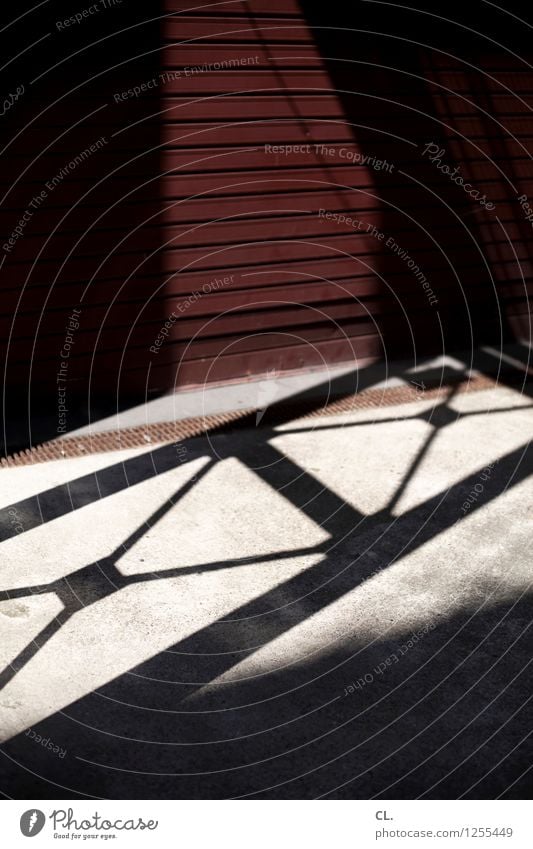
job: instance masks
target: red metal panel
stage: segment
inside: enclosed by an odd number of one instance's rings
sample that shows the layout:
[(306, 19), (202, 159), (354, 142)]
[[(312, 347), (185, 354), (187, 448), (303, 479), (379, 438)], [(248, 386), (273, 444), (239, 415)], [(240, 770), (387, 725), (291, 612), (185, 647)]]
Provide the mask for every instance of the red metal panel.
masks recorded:
[[(35, 382), (52, 385), (69, 309), (84, 302), (71, 363), (72, 386), (86, 389), (93, 356), (92, 388), (110, 390), (119, 379), (129, 387), (156, 390), (207, 380), (235, 379), (243, 375), (352, 359), (409, 353), (441, 344), (440, 324), (449, 342), (468, 339), (470, 313), (484, 332), (493, 329), (493, 277), (516, 327), (524, 320), (526, 295), (520, 288), (520, 273), (532, 274), (528, 246), (498, 167), (483, 157), (503, 135), (498, 122), (479, 118), (479, 99), (486, 96), (486, 80), (472, 77), (454, 61), (427, 54), (417, 76), (388, 71), (385, 51), (371, 66), (353, 49), (347, 63), (329, 61), (336, 51), (335, 35), (311, 29), (300, 5), (292, 0), (263, 0), (215, 4), (165, 0), (156, 41), (143, 39), (114, 70), (101, 66), (95, 53), (79, 59), (86, 74), (74, 96), (62, 100), (66, 65), (48, 77), (49, 102), (41, 105), (37, 91), (28, 93), (12, 129), (28, 124), (9, 148), (8, 166), (0, 172), (1, 230), (8, 239), (32, 198), (50, 178), (67, 170), (5, 255), (0, 325), (12, 383), (28, 376), (30, 359)], [(533, 148), (533, 77), (527, 69), (488, 54), (485, 63), (498, 80), (490, 85), (490, 105), (509, 137), (497, 158), (528, 195), (533, 194), (533, 171), (526, 153)], [(472, 201), (424, 158), (422, 149), (436, 134), (447, 142), (449, 153), (499, 207), (511, 244)], [(174, 309), (180, 313), (159, 353), (149, 351), (160, 329)], [(102, 149), (70, 170), (69, 162), (100, 136), (106, 138)], [(436, 312), (413, 269), (424, 275), (439, 300)], [(149, 58), (140, 65), (134, 58), (145, 51)], [(340, 217), (359, 219), (361, 227)]]

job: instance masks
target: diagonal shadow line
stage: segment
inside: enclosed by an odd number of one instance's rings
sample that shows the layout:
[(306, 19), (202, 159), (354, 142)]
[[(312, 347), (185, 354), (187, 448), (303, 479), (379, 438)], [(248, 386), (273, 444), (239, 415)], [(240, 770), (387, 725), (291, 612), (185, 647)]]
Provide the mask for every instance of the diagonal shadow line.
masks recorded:
[[(354, 531), (353, 523), (360, 524), (361, 520), (367, 517), (355, 510), (342, 499), (323, 486), (312, 476), (283, 455), (267, 442), (258, 448), (268, 462), (258, 469), (254, 464), (257, 458), (257, 445), (251, 453), (251, 448), (245, 444), (237, 452), (230, 452), (247, 465), (264, 480), (287, 498), (295, 506), (307, 515), (316, 523), (325, 528), (335, 540), (334, 545), (339, 543), (338, 535), (342, 533), (344, 538)], [(67, 620), (75, 611), (79, 609), (80, 601), (75, 590), (85, 583), (90, 585), (91, 597), (89, 603), (93, 603), (116, 591), (132, 581), (123, 577), (116, 568), (115, 562), (122, 550), (127, 550), (128, 544), (131, 545), (143, 535), (145, 522), (105, 561), (107, 573), (112, 569), (118, 584), (113, 582), (113, 589), (109, 590), (109, 577), (97, 562), (89, 565), (61, 579), (59, 586), (53, 584), (49, 586), (62, 597), (64, 582), (69, 586), (71, 602), (65, 605), (63, 614), (41, 632), (45, 643), (61, 627), (61, 623)], [(29, 657), (33, 657), (40, 647), (34, 640), (18, 657), (19, 667), (28, 661)], [(382, 528), (384, 522), (391, 520), (390, 510), (387, 509), (369, 518), (374, 528), (378, 519), (378, 528)], [(173, 501), (166, 503), (153, 514), (152, 521), (158, 521), (173, 505)], [(95, 567), (100, 570), (100, 574), (106, 577), (103, 589), (95, 587), (94, 577)], [(402, 529), (413, 510), (398, 519), (394, 520), (394, 526), (399, 522)], [(318, 570), (316, 566), (306, 570), (303, 574), (308, 581)], [(301, 575), (277, 588), (275, 592), (279, 593), (282, 588), (286, 589), (290, 584), (301, 580)], [(321, 609), (324, 605), (321, 601), (317, 602), (316, 591), (313, 590), (313, 600), (315, 609)], [(435, 499), (431, 499), (414, 512), (430, 508)], [(189, 480), (179, 492), (183, 493), (194, 484)], [(213, 466), (216, 460), (211, 460), (201, 472), (204, 473)], [(391, 559), (390, 563), (406, 552), (405, 547)], [(255, 599), (244, 607), (247, 611), (252, 605), (257, 605), (259, 599)], [(409, 530), (409, 544), (413, 548), (413, 535)], [(133, 576), (134, 582), (140, 582), (143, 578)], [(420, 525), (414, 537), (420, 537)], [(323, 504), (324, 500), (327, 515), (323, 515)], [(324, 583), (320, 589), (330, 584), (331, 579)], [(43, 585), (39, 585), (38, 592), (44, 592)], [(10, 667), (11, 677), (17, 671)], [(359, 577), (358, 581), (350, 586), (349, 589), (361, 582)], [(320, 572), (323, 572), (323, 561), (320, 565)], [(272, 599), (272, 590), (266, 595)], [(398, 540), (402, 540), (402, 535), (398, 534)], [(249, 618), (250, 614), (246, 613), (244, 618)], [(449, 495), (457, 486), (448, 491)], [(269, 436), (276, 432), (268, 431)], [(525, 446), (522, 452), (522, 459), (525, 452)], [(436, 534), (432, 531), (429, 538)], [(349, 591), (344, 589), (340, 594)], [(4, 674), (8, 674), (8, 670), (4, 670)], [(307, 617), (306, 613), (300, 620)], [(293, 625), (282, 628), (285, 630)], [(378, 540), (374, 539), (372, 546)], [(225, 618), (225, 622), (232, 621)], [(151, 477), (154, 473), (152, 464), (152, 472)], [(487, 493), (491, 487), (487, 487)], [(72, 602), (73, 597), (77, 600)]]
[[(282, 453), (266, 440), (260, 446), (243, 443), (234, 453), (237, 458), (259, 477), (317, 525), (329, 533), (332, 538), (343, 536), (358, 525), (367, 517), (355, 509), (316, 478)], [(270, 438), (281, 435), (275, 431), (270, 431)], [(263, 461), (261, 466), (257, 465), (258, 456)]]
[[(205, 446), (201, 450), (189, 452), (189, 456), (182, 459), (176, 457), (176, 453), (172, 445), (165, 445), (160, 448), (107, 467), (98, 471), (52, 488), (30, 498), (11, 504), (0, 510), (0, 543), (18, 534), (9, 512), (15, 508), (18, 514), (16, 521), (24, 526), (24, 532), (40, 526), (61, 516), (100, 500), (198, 458), (208, 456)], [(265, 441), (279, 434), (270, 428), (263, 427), (260, 432)], [(226, 435), (227, 431), (221, 427), (210, 432), (210, 436)], [(223, 455), (229, 457), (238, 454), (231, 449)], [(254, 426), (253, 430), (255, 437), (258, 431)], [(194, 438), (194, 442), (198, 443), (199, 437)], [(299, 470), (299, 474), (304, 474), (303, 470)]]
[[(116, 463), (97, 471), (43, 491), (38, 494), (11, 504), (0, 510), (0, 543), (18, 534), (8, 511), (14, 508), (19, 512), (18, 522), (23, 525), (25, 532), (137, 484), (206, 454), (205, 449), (192, 452), (193, 456), (177, 457), (174, 445), (164, 445), (159, 448), (150, 450), (143, 454)], [(339, 398), (353, 394), (353, 389), (342, 392), (337, 396), (336, 387), (345, 385), (346, 379), (344, 375), (291, 396), (291, 404), (307, 406), (308, 411), (319, 409), (324, 405), (323, 397), (317, 399), (316, 394), (322, 387), (326, 396), (334, 395)], [(210, 436), (227, 435), (230, 428), (248, 428), (257, 433), (254, 412), (228, 425), (220, 425), (208, 431)], [(358, 391), (369, 388), (380, 378), (371, 370), (356, 370)], [(294, 408), (283, 405), (271, 405), (276, 411), (276, 425), (290, 422), (294, 417)], [(402, 377), (405, 368), (384, 363), (382, 377)], [(202, 438), (193, 437), (183, 441), (190, 445)]]
[[(190, 574), (200, 574), (249, 565), (257, 565), (316, 554), (322, 553), (330, 541), (312, 546), (271, 552), (248, 557), (206, 562), (200, 564), (125, 575), (118, 570), (113, 577), (113, 581), (120, 585), (119, 589), (133, 584), (184, 576)], [(86, 577), (97, 563), (103, 576), (111, 578), (107, 564), (103, 565), (104, 561), (98, 561), (49, 583), (8, 589), (0, 591), (0, 602), (15, 600), (33, 595), (38, 595), (54, 593), (61, 596), (63, 583), (82, 573)]]
[[(508, 386), (523, 395), (533, 398), (533, 381), (531, 377), (531, 350), (527, 348), (512, 357), (522, 364), (520, 368), (508, 362), (506, 350), (493, 352), (484, 347), (473, 351), (471, 366), (479, 372), (490, 375), (496, 380), (498, 387)], [(520, 356), (526, 358), (526, 362), (520, 360)]]
[(185, 456), (178, 458), (173, 445), (166, 445), (159, 448), (125, 460), (51, 488), (31, 497), (11, 504), (0, 510), (0, 542), (18, 535), (9, 513), (14, 507), (18, 513), (17, 521), (24, 526), (25, 532), (90, 504), (117, 493), (206, 455), (205, 452), (191, 451)]
[[(182, 567), (178, 567), (152, 572), (137, 573), (128, 577), (128, 583), (133, 583), (184, 576), (188, 574), (200, 574), (249, 565), (262, 565), (268, 563), (274, 563), (278, 561), (322, 553), (325, 543), (320, 543), (313, 546), (278, 551), (247, 557), (217, 561)], [(329, 539), (325, 542), (329, 545)]]
[[(106, 562), (103, 568), (100, 561), (90, 564), (75, 572), (49, 584), (7, 590), (0, 592), (0, 601), (26, 598), (30, 595), (55, 593), (63, 603), (63, 609), (0, 673), (0, 691), (13, 678), (74, 614), (128, 586), (141, 583), (230, 568), (255, 563), (276, 562), (280, 560), (321, 553), (323, 547), (319, 545), (311, 547), (272, 553), (251, 558), (243, 558), (233, 561), (218, 561), (187, 567), (180, 567), (154, 572), (139, 573), (125, 576), (114, 568), (114, 561)], [(81, 593), (80, 588), (81, 582), (90, 583), (89, 593)], [(111, 578), (110, 571), (115, 572)]]
[[(447, 489), (428, 499), (420, 505), (414, 507), (397, 517), (395, 521), (395, 529), (400, 528), (400, 532), (409, 537), (400, 552), (401, 556), (405, 556), (431, 540), (439, 534), (447, 530), (467, 516), (457, 514), (460, 500), (471, 493), (473, 486), (480, 482), (480, 477), (487, 466), (483, 466)], [(533, 474), (533, 454), (531, 442), (528, 442), (496, 460), (497, 473), (484, 481), (483, 490), (479, 495), (478, 500), (472, 503), (468, 515), (471, 515), (489, 504), (509, 489), (524, 481)], [(417, 531), (413, 536), (410, 532), (410, 527), (416, 527)], [(433, 527), (438, 522), (439, 528)]]
[[(144, 535), (146, 525), (151, 526), (166, 514), (173, 504), (173, 498), (164, 504), (105, 560), (104, 570), (98, 562), (90, 564), (50, 584), (26, 589), (26, 596), (34, 590), (41, 592), (55, 592), (62, 600), (64, 607), (61, 617), (45, 628), (17, 657), (0, 675), (0, 688), (6, 684), (38, 651), (76, 611), (100, 600), (132, 583), (137, 583), (147, 579), (140, 576), (125, 577), (116, 569), (116, 559)], [(272, 486), (279, 491), (317, 524), (325, 528), (333, 537), (350, 532), (364, 517), (313, 477), (271, 446), (266, 442), (259, 448), (272, 464), (260, 469), (253, 468), (252, 462), (257, 458), (257, 446), (241, 446), (236, 455)], [(196, 477), (203, 477), (217, 462), (212, 458)], [(179, 491), (180, 498), (195, 484), (189, 480)], [(308, 580), (323, 570), (311, 567), (306, 572)], [(24, 596), (24, 591), (17, 591), (16, 597)], [(325, 505), (327, 516), (322, 513)], [(163, 574), (159, 573), (155, 576), (161, 578)], [(164, 575), (170, 577), (170, 571)]]
[(188, 480), (169, 498), (144, 521), (136, 530), (131, 533), (129, 537), (116, 548), (106, 560), (116, 562), (122, 554), (130, 548), (143, 537), (146, 531), (146, 525), (149, 529), (155, 524), (175, 506), (176, 502), (184, 498), (214, 467), (217, 463), (216, 458), (209, 458), (208, 462), (197, 471), (194, 477)]
[(125, 576), (116, 568), (116, 563), (120, 556), (137, 542), (145, 533), (146, 525), (150, 527), (157, 522), (175, 506), (176, 500), (182, 498), (195, 486), (196, 482), (207, 474), (215, 464), (216, 460), (210, 460), (197, 474), (195, 478), (186, 482), (171, 498), (166, 500), (162, 505), (104, 560), (90, 563), (67, 575), (48, 583), (0, 593), (1, 600), (26, 597), (33, 594), (55, 593), (63, 604), (63, 609), (0, 673), (0, 691), (20, 671), (75, 613), (117, 592), (130, 584), (139, 582), (143, 579), (136, 576)]
[[(198, 645), (212, 647), (212, 630), (230, 626), (232, 643), (236, 639), (241, 651), (235, 660), (229, 652), (224, 653), (223, 669), (218, 669), (215, 677), (230, 669), (241, 659), (246, 636), (250, 636), (249, 618), (261, 616), (261, 639), (263, 643), (271, 641), (344, 595), (380, 569), (385, 568), (458, 522), (456, 497), (462, 498), (479, 479), (479, 470), (452, 487), (399, 517), (390, 525), (391, 516), (385, 511), (372, 515), (359, 535), (359, 556), (348, 555), (346, 565), (340, 571), (330, 552), (322, 561), (233, 611), (231, 617), (221, 618), (177, 644), (173, 650), (180, 653), (197, 653)], [(121, 582), (117, 585), (105, 583), (95, 587), (94, 580), (103, 574), (97, 561), (66, 577), (71, 595), (63, 612), (39, 634), (41, 645), (34, 640), (0, 676), (4, 685), (16, 674), (81, 606), (85, 606), (75, 592), (81, 581), (89, 581), (89, 605), (118, 590), (127, 583), (139, 583), (146, 579), (145, 575), (124, 577), (116, 569), (115, 558), (107, 560), (103, 573), (106, 577), (110, 567)], [(484, 506), (508, 488), (526, 479), (533, 470), (531, 452), (524, 461), (529, 442), (498, 460), (499, 476), (489, 479), (478, 501), (472, 505), (471, 513)], [(361, 565), (361, 558), (370, 547), (381, 556), (381, 565), (376, 569), (376, 562)], [(275, 611), (281, 607), (285, 609), (285, 615), (265, 618), (265, 611)], [(281, 456), (272, 446), (263, 445), (269, 459), (273, 449), (276, 457)], [(395, 531), (393, 544), (385, 535), (393, 526)], [(287, 616), (287, 593), (295, 595), (290, 604), (290, 612)], [(257, 646), (257, 621), (253, 628), (254, 651)], [(324, 579), (324, 566), (332, 567), (331, 577)], [(159, 508), (156, 512), (160, 519), (166, 510)], [(357, 578), (352, 575), (354, 565), (358, 570)], [(220, 632), (217, 636), (217, 647), (221, 645)], [(137, 538), (138, 528), (129, 539)], [(439, 507), (442, 512), (433, 516)], [(123, 550), (121, 545), (114, 554)], [(309, 583), (317, 585), (309, 589)], [(288, 466), (293, 471), (293, 463)]]
[[(324, 431), (332, 430), (357, 428), (363, 426), (398, 423), (399, 422), (407, 422), (419, 420), (428, 421), (428, 417), (427, 410), (423, 412), (406, 416), (384, 418), (366, 419), (362, 421), (354, 422), (345, 422), (337, 424), (289, 428), (283, 430), (276, 433), (276, 435), (291, 434), (320, 433)], [(493, 408), (482, 410), (460, 411), (454, 409), (453, 414), (457, 422), (465, 418), (475, 416), (514, 412), (533, 409), (533, 405), (520, 405), (518, 406)], [(436, 408), (432, 407), (430, 411)]]
[[(87, 505), (121, 491), (207, 454), (201, 451), (193, 452), (194, 456), (176, 460), (173, 445), (166, 445), (140, 456), (129, 459), (49, 489), (39, 494), (11, 504), (0, 510), (0, 543), (18, 534), (8, 512), (15, 508), (20, 515), (20, 521), (27, 531)], [(398, 417), (373, 419), (356, 422), (292, 428), (281, 431), (262, 429), (269, 438), (287, 433), (294, 434), (353, 428), (368, 425), (378, 425), (420, 419), (427, 420), (426, 412)], [(457, 420), (467, 417), (532, 409), (532, 405), (467, 411), (454, 411)], [(186, 444), (198, 443), (200, 438), (192, 437)], [(124, 480), (118, 480), (117, 473), (122, 469)]]
[[(229, 616), (222, 617), (176, 644), (169, 651), (173, 653), (194, 655), (200, 653), (216, 655), (217, 669), (211, 680), (221, 676), (240, 662), (248, 644), (250, 655), (258, 648), (277, 638), (342, 597), (368, 579), (446, 531), (464, 517), (458, 515), (458, 505), (478, 482), (483, 469), (479, 469), (452, 486), (394, 519), (386, 511), (369, 516), (358, 534), (359, 554), (328, 551), (321, 562), (235, 609)], [(509, 488), (517, 485), (533, 473), (533, 455), (526, 455), (527, 443), (498, 460), (498, 475), (487, 480), (478, 501), (473, 503), (470, 513), (474, 513), (493, 501)], [(188, 682), (188, 697), (209, 682)], [(370, 548), (379, 560), (366, 561), (364, 556)], [(270, 616), (282, 609), (282, 615)], [(329, 578), (324, 572), (329, 568)]]
[[(27, 531), (142, 482), (206, 454), (205, 445), (200, 449), (200, 437), (192, 437), (185, 440), (190, 447), (196, 442), (196, 450), (190, 449), (189, 455), (177, 458), (173, 445), (165, 445), (83, 476), (51, 488), (28, 498), (10, 504), (0, 510), (0, 543), (19, 534), (20, 525)], [(268, 412), (273, 414), (269, 432), (263, 427), (261, 432), (269, 439), (272, 434), (272, 427), (287, 424), (304, 411), (312, 412), (322, 408), (324, 404), (323, 396), (317, 399), (316, 394), (322, 389), (325, 396), (339, 398), (353, 396), (353, 389), (338, 392), (339, 387), (345, 387), (347, 376), (342, 375), (335, 379), (302, 391), (291, 396), (290, 405), (283, 401), (270, 407)], [(406, 367), (385, 363), (382, 368), (383, 374), (377, 375), (371, 370), (357, 370), (357, 390), (361, 391), (373, 385), (382, 377), (409, 378)], [(208, 431), (210, 436), (227, 435), (229, 430), (248, 429), (258, 432), (255, 423), (255, 413), (251, 413), (227, 425), (220, 425)], [(422, 380), (435, 379), (435, 369), (415, 373)], [(18, 513), (16, 524), (9, 513), (14, 507)]]
[(390, 514), (399, 502), (407, 487), (420, 467), (429, 450), (443, 427), (450, 423), (449, 419), (441, 419), (438, 413), (447, 409), (449, 403), (457, 393), (457, 387), (451, 387), (446, 397), (438, 404), (431, 409), (431, 413), (427, 420), (431, 424), (433, 429), (419, 451), (417, 453), (388, 503), (386, 508)]
[(73, 615), (75, 611), (74, 609), (64, 609), (45, 626), (33, 640), (24, 647), (19, 653), (0, 673), (0, 691), (4, 688), (15, 676), (38, 652), (43, 645), (52, 638)]
[[(122, 553), (132, 546), (144, 535), (146, 526), (150, 527), (158, 521), (174, 506), (176, 497), (182, 497), (218, 462), (213, 457), (197, 474), (195, 478), (188, 481), (180, 488), (173, 498), (168, 500), (159, 508), (102, 562), (103, 567), (97, 560), (47, 585), (39, 585), (16, 591), (15, 597), (19, 598), (31, 594), (34, 590), (39, 593), (54, 592), (59, 596), (64, 606), (59, 624), (51, 623), (39, 634), (40, 644), (34, 639), (0, 674), (0, 689), (8, 683), (14, 676), (60, 628), (75, 612), (99, 601), (128, 585), (146, 580), (146, 575), (123, 576), (116, 567), (116, 562)], [(328, 517), (321, 522), (316, 509), (316, 498), (327, 493), (328, 502), (334, 501), (336, 512), (347, 505), (302, 469), (287, 459), (284, 475), (287, 482), (287, 467), (293, 475), (289, 481), (292, 485), (296, 476), (298, 498), (307, 496), (310, 483), (314, 485), (313, 501), (298, 506), (318, 523), (328, 527)], [(150, 580), (183, 574), (183, 569), (179, 568), (155, 574)], [(359, 521), (363, 516), (350, 508), (351, 519)], [(285, 459), (283, 455), (276, 452), (278, 458)], [(190, 571), (199, 571), (194, 566)], [(306, 485), (302, 488), (302, 477)]]

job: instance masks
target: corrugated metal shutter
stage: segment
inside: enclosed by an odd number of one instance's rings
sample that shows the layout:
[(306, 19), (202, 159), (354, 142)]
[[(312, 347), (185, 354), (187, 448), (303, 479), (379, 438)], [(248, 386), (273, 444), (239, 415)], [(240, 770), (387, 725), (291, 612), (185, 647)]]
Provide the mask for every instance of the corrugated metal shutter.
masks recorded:
[[(2, 339), (10, 337), (7, 376), (11, 385), (27, 386), (30, 359), (35, 388), (53, 385), (71, 309), (82, 305), (69, 365), (71, 391), (122, 389), (140, 393), (279, 370), (416, 353), (469, 343), (473, 328), (476, 340), (499, 337), (498, 305), (490, 275), (502, 274), (501, 294), (511, 296), (506, 250), (488, 248), (485, 258), (464, 226), (465, 215), (474, 222), (478, 236), (494, 225), (421, 154), (427, 141), (450, 139), (428, 69), (448, 73), (433, 55), (410, 51), (395, 56), (394, 71), (387, 67), (387, 51), (366, 50), (350, 36), (313, 28), (306, 4), (280, 0), (218, 4), (215, 13), (202, 3), (169, 0), (162, 5), (167, 17), (120, 37), (111, 70), (108, 51), (90, 50), (65, 62), (42, 78), (47, 103), (40, 118), (38, 85), (8, 117), (12, 134), (28, 119), (28, 126), (4, 156), (2, 226), (8, 236), (36, 191), (67, 167), (68, 172), (49, 193), (6, 258), (3, 269)], [(455, 119), (467, 135), (479, 130), (478, 119), (458, 108)], [(490, 174), (491, 197), (502, 202), (507, 188)], [(533, 183), (533, 174), (524, 158), (519, 162), (525, 192)], [(101, 146), (70, 170), (78, 154), (103, 137)], [(523, 70), (515, 84), (531, 92), (531, 72)], [(468, 85), (465, 68), (454, 72), (454, 88)], [(301, 150), (272, 150), (275, 146), (302, 145)], [(75, 91), (65, 97), (65, 74)], [(450, 155), (466, 155), (450, 145)], [(498, 93), (504, 112), (508, 101)]]
[[(435, 105), (424, 78), (422, 58), (411, 50), (405, 75), (382, 68), (387, 55), (367, 56), (354, 49), (353, 36), (343, 45), (338, 32), (312, 28), (305, 6), (287, 2), (264, 5), (252, 2), (215, 18), (204, 12), (165, 24), (168, 38), (194, 37), (194, 44), (178, 46), (165, 53), (168, 70), (184, 72), (186, 65), (207, 65), (203, 72), (175, 80), (165, 92), (164, 135), (175, 148), (167, 153), (169, 165), (180, 169), (179, 181), (170, 183), (167, 198), (173, 202), (163, 217), (174, 240), (165, 255), (169, 290), (183, 298), (183, 310), (154, 366), (179, 362), (178, 383), (187, 384), (349, 360), (362, 364), (375, 357), (404, 355), (471, 342), (472, 318), (479, 338), (497, 335), (497, 303), (486, 304), (490, 274), (454, 212), (468, 209), (467, 199), (421, 158), (421, 144), (435, 135)], [(230, 59), (253, 62), (236, 72), (211, 70), (210, 64)], [(213, 278), (230, 282), (196, 299), (194, 295)], [(168, 2), (166, 10), (189, 8), (186, 3)], [(422, 76), (417, 80), (407, 74), (414, 69)]]

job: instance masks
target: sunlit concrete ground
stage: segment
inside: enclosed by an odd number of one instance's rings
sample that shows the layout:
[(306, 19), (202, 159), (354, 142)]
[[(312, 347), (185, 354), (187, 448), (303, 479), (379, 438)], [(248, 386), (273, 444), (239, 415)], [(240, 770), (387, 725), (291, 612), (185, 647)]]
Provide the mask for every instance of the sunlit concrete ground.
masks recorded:
[(533, 400), (513, 388), (499, 388), (410, 403), (234, 432), (174, 445), (153, 446), (0, 471), (1, 578), (0, 627), (3, 792), (16, 797), (315, 798), (522, 796), (530, 792), (531, 597), (532, 457), (526, 450), (533, 427)]

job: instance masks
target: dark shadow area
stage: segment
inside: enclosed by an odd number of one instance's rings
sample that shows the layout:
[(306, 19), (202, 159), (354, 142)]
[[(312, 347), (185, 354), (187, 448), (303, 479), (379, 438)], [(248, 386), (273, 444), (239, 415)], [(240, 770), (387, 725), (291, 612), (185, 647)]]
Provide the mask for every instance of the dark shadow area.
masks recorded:
[[(501, 257), (496, 257), (494, 228), (498, 230), (498, 243), (505, 239), (496, 220), (498, 213), (509, 226), (509, 212), (505, 215), (501, 204), (490, 212), (449, 177), (455, 166), (489, 201), (501, 199), (506, 190), (505, 181), (491, 161), (491, 154), (499, 165), (498, 151), (483, 149), (483, 134), (470, 136), (464, 114), (474, 122), (485, 104), (468, 77), (472, 61), (489, 75), (495, 60), (482, 38), (467, 37), (437, 20), (432, 5), (420, 7), (423, 13), (379, 3), (320, 4), (304, 1), (303, 8), (355, 139), (369, 162), (389, 162), (393, 168), (370, 166), (380, 213), (374, 270), (387, 285), (379, 287), (383, 305), (375, 316), (383, 336), (385, 353), (391, 358), (424, 355), (490, 343), (499, 345), (512, 339), (507, 315), (502, 308)], [(522, 273), (507, 246), (502, 244), (509, 271), (518, 279)], [(453, 17), (456, 3), (441, 10), (444, 17)], [(506, 133), (494, 118), (491, 135)], [(443, 65), (453, 67), (456, 74), (437, 74)], [(464, 122), (454, 123), (454, 109)], [(470, 162), (480, 163), (473, 175)], [(518, 219), (520, 211), (517, 204), (513, 215)], [(440, 150), (440, 159), (430, 159)]]
[(160, 130), (156, 117), (160, 101), (160, 64), (159, 3), (151, 4), (150, 11), (125, 3), (93, 4), (91, 13), (74, 9), (71, 3), (53, 0), (28, 11), (3, 31), (6, 65), (2, 73), (2, 91), (21, 93), (4, 115), (0, 165), (2, 245), (0, 328), (3, 396), (1, 438), (7, 452), (62, 435), (168, 386), (162, 370), (159, 384), (149, 382), (150, 350), (169, 311), (161, 268)]
[[(527, 797), (529, 787), (531, 708), (526, 695), (531, 642), (529, 633), (531, 598), (492, 607), (488, 604), (429, 626), (413, 647), (408, 647), (411, 631), (361, 647), (355, 637), (342, 639), (327, 652), (252, 679), (211, 688), (185, 703), (181, 700), (195, 688), (174, 683), (195, 675), (206, 678), (223, 670), (221, 655), (210, 658), (193, 656), (215, 646), (202, 634), (171, 650), (192, 652), (189, 657), (165, 652), (75, 703), (32, 729), (68, 751), (60, 760), (22, 734), (2, 746), (5, 773), (14, 798), (57, 798), (60, 788), (67, 788), (69, 797), (91, 795), (100, 798), (226, 798), (250, 794), (262, 798), (313, 798), (327, 792), (330, 798), (458, 798)], [(229, 625), (212, 627), (216, 650), (230, 646)], [(265, 618), (257, 636), (268, 637), (273, 616)], [(378, 674), (377, 668), (394, 655), (399, 658)], [(235, 663), (248, 655), (239, 645)], [(153, 700), (154, 678), (158, 678), (156, 707)]]

